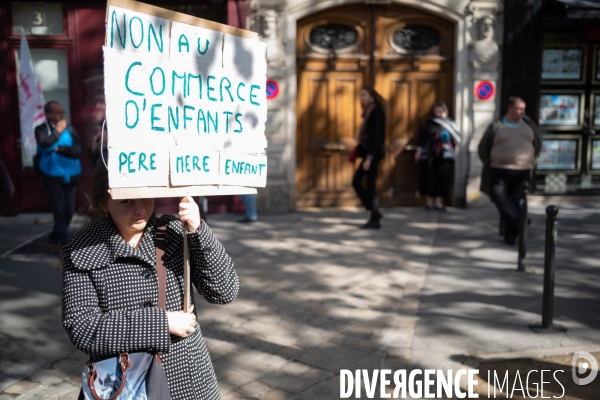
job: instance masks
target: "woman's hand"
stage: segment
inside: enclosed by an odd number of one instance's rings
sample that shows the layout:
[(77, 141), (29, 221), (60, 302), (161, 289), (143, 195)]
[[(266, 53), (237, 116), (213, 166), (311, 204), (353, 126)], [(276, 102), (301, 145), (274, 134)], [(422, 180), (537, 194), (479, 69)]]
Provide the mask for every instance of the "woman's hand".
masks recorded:
[(362, 167), (364, 171), (368, 171), (370, 168), (371, 164), (371, 160), (369, 159), (365, 159), (363, 162)]
[(193, 312), (193, 306), (188, 314), (181, 311), (173, 311), (167, 312), (168, 321), (169, 333), (183, 338), (187, 337), (187, 335), (195, 332), (196, 317)]
[(179, 206), (179, 217), (184, 227), (186, 223), (189, 232), (194, 232), (198, 230), (200, 226), (201, 222), (199, 208), (198, 206), (190, 196), (186, 196), (181, 199)]

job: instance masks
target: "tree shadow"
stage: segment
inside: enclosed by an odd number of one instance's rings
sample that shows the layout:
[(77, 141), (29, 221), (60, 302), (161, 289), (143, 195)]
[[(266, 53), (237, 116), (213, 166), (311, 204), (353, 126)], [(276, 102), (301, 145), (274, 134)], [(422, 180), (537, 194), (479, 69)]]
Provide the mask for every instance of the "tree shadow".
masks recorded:
[[(333, 390), (332, 382), (342, 368), (378, 368), (386, 357), (385, 343), (402, 339), (406, 347), (411, 342), (398, 332), (395, 320), (398, 316), (415, 314), (400, 310), (403, 289), (411, 284), (411, 280), (423, 271), (427, 254), (412, 254), (412, 250), (426, 247), (434, 238), (430, 228), (411, 227), (410, 221), (427, 221), (431, 217), (422, 212), (416, 215), (397, 210), (387, 210), (384, 226), (380, 231), (363, 231), (352, 227), (362, 215), (352, 211), (328, 210), (323, 217), (316, 211), (274, 217), (266, 216), (251, 226), (240, 226), (228, 216), (215, 216), (211, 221), (213, 230), (235, 261), (241, 284), (240, 294), (235, 302), (224, 307), (211, 306), (202, 301), (197, 301), (202, 327), (223, 388), (242, 393), (244, 385), (253, 380), (292, 393)], [(272, 364), (263, 365), (255, 361), (269, 355), (274, 357)], [(335, 393), (339, 396), (339, 381), (335, 381)]]

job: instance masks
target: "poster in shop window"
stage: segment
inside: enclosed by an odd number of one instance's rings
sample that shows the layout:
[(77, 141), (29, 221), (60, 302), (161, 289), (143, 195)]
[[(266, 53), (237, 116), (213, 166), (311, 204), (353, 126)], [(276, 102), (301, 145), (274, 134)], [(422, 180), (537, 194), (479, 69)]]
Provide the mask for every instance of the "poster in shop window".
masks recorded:
[(540, 156), (538, 160), (537, 167), (537, 171), (572, 171), (577, 169), (578, 139), (545, 139), (542, 140), (542, 148)]
[(128, 0), (112, 0), (108, 3), (106, 21), (106, 42), (103, 48), (105, 73), (106, 117), (108, 129), (108, 156), (109, 183), (113, 196), (170, 197), (187, 194), (196, 195), (253, 193), (255, 187), (265, 187), (267, 170), (265, 125), (266, 121), (266, 47), (254, 33)]
[(539, 125), (544, 126), (555, 126), (572, 127), (576, 128), (580, 126), (581, 122), (581, 115), (582, 97), (580, 93), (559, 93), (549, 93), (540, 95), (539, 121)]
[(596, 48), (596, 58), (595, 75), (595, 79), (596, 81), (600, 81), (600, 48)]
[(600, 139), (595, 139), (597, 140), (591, 140), (591, 169), (596, 171), (600, 171)]
[(600, 126), (600, 94), (594, 94), (593, 97), (594, 110), (593, 119), (593, 125), (596, 126)]
[(548, 48), (543, 49), (542, 60), (542, 80), (554, 80), (579, 81), (583, 79), (583, 49), (579, 48), (572, 49), (566, 48)]

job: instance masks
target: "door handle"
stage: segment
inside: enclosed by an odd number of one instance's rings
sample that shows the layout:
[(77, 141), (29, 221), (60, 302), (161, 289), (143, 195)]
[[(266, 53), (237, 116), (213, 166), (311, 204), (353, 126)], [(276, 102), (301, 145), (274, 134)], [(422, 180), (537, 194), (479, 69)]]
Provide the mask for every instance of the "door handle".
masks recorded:
[(343, 144), (329, 143), (328, 144), (324, 144), (322, 147), (322, 150), (336, 151), (345, 150), (346, 148), (347, 147)]
[(21, 143), (22, 143), (21, 139), (16, 139), (15, 143), (15, 147), (16, 149), (20, 149), (21, 147)]

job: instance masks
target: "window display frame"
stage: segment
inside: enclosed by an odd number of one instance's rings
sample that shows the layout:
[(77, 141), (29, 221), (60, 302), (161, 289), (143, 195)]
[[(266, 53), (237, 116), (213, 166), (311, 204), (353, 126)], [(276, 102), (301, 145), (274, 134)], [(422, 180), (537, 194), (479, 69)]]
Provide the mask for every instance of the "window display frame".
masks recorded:
[(600, 84), (600, 45), (595, 45), (593, 48), (594, 53), (593, 55), (594, 59), (592, 71), (592, 83), (595, 84)]
[(595, 90), (590, 93), (590, 111), (589, 126), (595, 129), (600, 129), (600, 111), (598, 114), (598, 124), (595, 123), (596, 117), (596, 99), (597, 97), (599, 101), (598, 102), (600, 106), (600, 90)]
[[(581, 171), (582, 140), (582, 135), (556, 134), (546, 134), (541, 136), (542, 144), (544, 140), (565, 140), (576, 141), (577, 145), (575, 164), (575, 169), (539, 169), (539, 164), (538, 164), (536, 166), (536, 175), (544, 175), (556, 173), (562, 173), (568, 175), (578, 175)], [(540, 162), (538, 157), (538, 163)], [(600, 173), (600, 169), (598, 172)]]
[[(542, 49), (540, 81), (543, 84), (557, 84), (562, 85), (578, 83), (584, 83), (586, 79), (586, 65), (587, 57), (586, 46), (582, 45), (553, 45), (549, 46), (546, 46)], [(543, 75), (544, 64), (543, 60), (544, 56), (544, 50), (561, 50), (565, 51), (570, 50), (579, 50), (581, 53), (581, 57), (579, 61), (580, 65), (580, 73), (578, 79), (560, 78), (544, 78)]]
[(593, 175), (600, 175), (600, 161), (599, 161), (597, 169), (593, 169), (593, 143), (596, 142), (600, 143), (600, 135), (592, 135), (588, 137), (587, 152), (587, 158), (588, 162), (587, 169), (587, 173)]
[[(585, 97), (585, 92), (582, 88), (581, 90), (542, 90), (539, 95), (538, 118), (540, 128), (553, 131), (574, 131), (583, 129), (584, 121)], [(543, 122), (541, 116), (542, 101), (541, 103), (542, 96), (547, 96), (549, 95), (558, 95), (556, 96), (566, 95), (577, 96), (579, 99), (579, 106), (577, 112), (577, 125), (570, 125), (548, 124)]]

